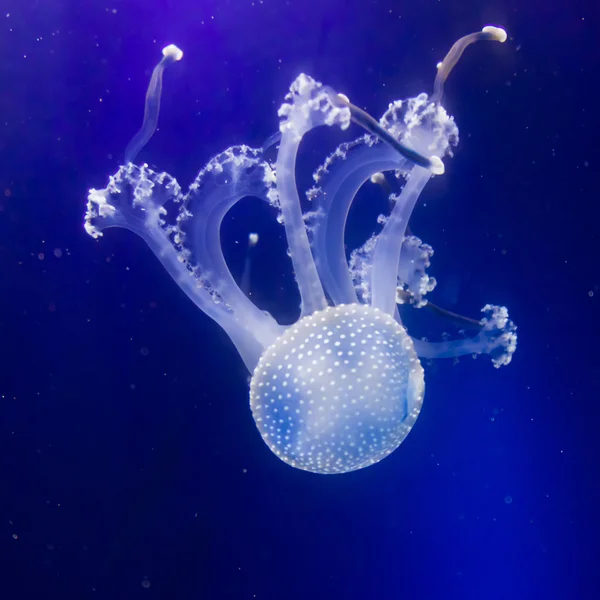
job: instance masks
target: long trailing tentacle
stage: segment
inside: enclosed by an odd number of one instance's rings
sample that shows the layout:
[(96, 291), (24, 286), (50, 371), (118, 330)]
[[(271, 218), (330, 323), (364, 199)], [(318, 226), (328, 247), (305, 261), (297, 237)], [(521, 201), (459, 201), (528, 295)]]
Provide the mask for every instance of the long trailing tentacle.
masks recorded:
[(145, 99), (145, 106), (144, 117), (142, 126), (129, 143), (125, 151), (125, 163), (132, 163), (139, 153), (152, 137), (157, 127), (160, 109), (160, 105), (162, 90), (162, 80), (164, 69), (174, 62), (181, 60), (183, 53), (176, 45), (170, 44), (162, 50), (163, 57), (154, 69), (150, 80)]
[(441, 103), (443, 96), (445, 81), (467, 47), (472, 44), (479, 41), (496, 41), (502, 43), (506, 41), (507, 37), (506, 31), (501, 28), (493, 26), (484, 26), (481, 32), (477, 32), (464, 36), (455, 42), (443, 60), (437, 65), (438, 71), (434, 83), (434, 91), (431, 97), (431, 101), (435, 103)]
[(359, 125), (383, 142), (387, 144), (403, 157), (415, 164), (429, 170), (434, 174), (440, 175), (444, 173), (444, 165), (440, 158), (434, 155), (427, 157), (421, 154), (400, 141), (392, 135), (385, 129), (370, 115), (367, 112), (352, 104), (346, 95), (331, 93), (332, 99), (340, 105), (347, 107), (350, 111), (352, 121)]
[(106, 189), (89, 190), (85, 226), (87, 233), (95, 238), (102, 236), (105, 228), (120, 227), (133, 231), (145, 241), (168, 272), (192, 301), (225, 330), (236, 346), (248, 369), (252, 371), (262, 353), (284, 330), (271, 316), (254, 305), (235, 282), (223, 256), (220, 240), (220, 227), (225, 214), (233, 205), (246, 196), (256, 196), (277, 207), (278, 203), (273, 167), (264, 159), (262, 151), (243, 146), (232, 147), (214, 158), (200, 172), (187, 194), (183, 195), (177, 181), (166, 173), (157, 173), (146, 165), (138, 166), (131, 163), (155, 131), (159, 112), (163, 70), (167, 65), (182, 58), (182, 52), (171, 44), (163, 50), (163, 58), (155, 68), (147, 92), (143, 126), (130, 143), (126, 151), (127, 162), (110, 179)]

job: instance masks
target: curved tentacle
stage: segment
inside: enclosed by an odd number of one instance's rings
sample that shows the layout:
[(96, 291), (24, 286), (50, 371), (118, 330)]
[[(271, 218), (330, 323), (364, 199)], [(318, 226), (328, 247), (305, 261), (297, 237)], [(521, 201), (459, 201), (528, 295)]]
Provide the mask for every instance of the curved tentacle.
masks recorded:
[(485, 40), (503, 43), (507, 40), (507, 34), (505, 30), (501, 28), (493, 26), (484, 26), (481, 32), (477, 32), (464, 36), (455, 42), (443, 60), (438, 65), (438, 71), (434, 83), (434, 92), (431, 98), (432, 102), (437, 103), (441, 103), (443, 96), (445, 81), (467, 47), (475, 42)]
[(162, 90), (162, 80), (164, 69), (171, 64), (182, 59), (183, 53), (176, 45), (172, 44), (165, 47), (162, 51), (163, 57), (154, 69), (149, 84), (146, 95), (144, 117), (142, 126), (129, 143), (125, 151), (125, 163), (129, 163), (133, 162), (139, 153), (152, 137), (157, 127), (160, 109), (160, 105)]
[(311, 234), (311, 243), (318, 271), (324, 287), (334, 304), (356, 303), (357, 298), (351, 272), (348, 267), (344, 242), (344, 232), (350, 207), (359, 189), (374, 174), (383, 170), (403, 170), (410, 167), (410, 162), (400, 156), (386, 144), (374, 144), (374, 140), (368, 136), (347, 144), (342, 144), (315, 173), (314, 178), (319, 185), (308, 192), (308, 196), (313, 202), (314, 210), (305, 215)]

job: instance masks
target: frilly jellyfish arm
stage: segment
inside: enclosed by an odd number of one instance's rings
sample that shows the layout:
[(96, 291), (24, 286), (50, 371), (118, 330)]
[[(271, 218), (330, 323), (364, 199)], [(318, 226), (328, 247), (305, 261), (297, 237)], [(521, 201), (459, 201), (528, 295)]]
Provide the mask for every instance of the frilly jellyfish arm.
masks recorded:
[(245, 146), (236, 146), (229, 149), (212, 159), (199, 174), (183, 199), (183, 205), (177, 220), (178, 225), (175, 240), (184, 250), (186, 259), (200, 275), (216, 297), (221, 298), (241, 320), (244, 325), (254, 332), (264, 346), (269, 345), (282, 330), (271, 317), (254, 305), (234, 280), (223, 256), (220, 237), (220, 229), (223, 218), (230, 208), (240, 200), (248, 196), (257, 197), (276, 207), (278, 202), (273, 169), (262, 158), (262, 152)]
[(176, 180), (166, 173), (156, 173), (144, 165), (140, 167), (129, 163), (120, 167), (116, 174), (110, 177), (108, 186), (102, 190), (90, 189), (88, 196), (87, 211), (85, 217), (85, 228), (87, 233), (94, 238), (102, 237), (106, 229), (117, 227), (128, 229), (142, 238), (159, 259), (167, 271), (199, 308), (214, 318), (221, 312), (225, 313), (225, 307), (214, 302), (209, 292), (188, 267), (185, 253), (177, 249), (171, 240), (174, 228), (166, 223), (167, 210), (163, 205), (170, 201), (176, 204), (181, 204), (182, 198), (180, 187)]
[[(409, 218), (419, 196), (433, 172), (417, 164), (411, 172), (407, 182), (398, 199), (395, 206), (380, 235), (373, 253), (371, 280), (372, 306), (380, 309), (389, 314), (395, 314), (395, 283), (389, 276), (390, 269), (399, 264), (401, 249)], [(423, 155), (426, 148), (434, 156), (441, 156), (447, 151), (451, 137), (457, 138), (458, 131), (451, 132), (453, 125), (441, 105), (444, 82), (466, 47), (475, 41), (486, 40), (505, 42), (507, 33), (502, 29), (487, 25), (481, 32), (468, 35), (456, 42), (438, 68), (438, 72), (434, 85), (434, 92), (430, 100), (421, 96), (415, 100), (418, 104), (420, 98), (427, 104), (421, 111), (417, 110), (413, 111), (414, 119), (404, 120), (409, 128), (407, 143)], [(396, 117), (389, 110), (382, 122), (382, 127), (394, 137), (394, 122), (385, 123), (386, 116)], [(440, 134), (446, 130), (450, 135)], [(423, 125), (419, 122), (425, 118)]]
[[(427, 272), (433, 252), (432, 248), (413, 235), (405, 237), (402, 244), (397, 276), (396, 304), (409, 304), (419, 308), (431, 305), (423, 298), (426, 294), (434, 289), (437, 283), (435, 278), (429, 276)], [(349, 265), (354, 286), (361, 301), (365, 303), (371, 303), (371, 282), (373, 255), (380, 235), (375, 234), (360, 247), (352, 252)], [(394, 310), (396, 320), (401, 321), (398, 311)]]
[[(472, 337), (459, 340), (432, 342), (412, 338), (418, 356), (422, 358), (451, 358), (469, 354), (473, 355), (486, 354), (490, 356), (494, 367), (498, 368), (510, 363), (517, 346), (517, 328), (508, 317), (508, 310), (504, 307), (487, 304), (482, 310), (485, 315), (483, 319), (475, 325), (471, 319), (467, 320), (460, 316), (449, 313), (454, 319), (470, 321), (471, 328), (478, 326), (478, 332)], [(446, 312), (442, 309), (435, 308), (439, 311)]]
[[(411, 110), (420, 109), (425, 94), (419, 103), (410, 102), (405, 124), (400, 129), (392, 116), (381, 125), (365, 112), (350, 103), (347, 97), (332, 90), (304, 75), (300, 75), (292, 85), (286, 99), (290, 101), (279, 110), (281, 138), (276, 168), (282, 213), (294, 268), (297, 276), (302, 302), (302, 315), (310, 314), (326, 305), (323, 286), (335, 304), (356, 301), (343, 248), (343, 233), (350, 204), (361, 185), (375, 173), (385, 169), (408, 170), (416, 164), (421, 165), (425, 173), (443, 173), (443, 163), (436, 153), (427, 158), (420, 148), (414, 147), (414, 141), (423, 146), (423, 150), (438, 150), (434, 143), (424, 147), (420, 138), (403, 134), (414, 126)], [(302, 214), (296, 188), (294, 167), (299, 144), (305, 132), (319, 125), (338, 125), (344, 130), (353, 120), (375, 136), (369, 143), (371, 147), (376, 139), (385, 143), (353, 157), (327, 185), (320, 195), (328, 206), (317, 208), (315, 225), (322, 230), (313, 239), (313, 260), (305, 227), (301, 226)], [(390, 314), (393, 314), (394, 294), (390, 301)], [(394, 279), (390, 290), (396, 289)], [(399, 106), (390, 106), (392, 112)], [(337, 151), (345, 154), (345, 149)], [(329, 168), (326, 162), (323, 169)], [(390, 129), (384, 125), (395, 127)]]
[(290, 253), (301, 297), (301, 318), (327, 307), (327, 303), (311, 251), (296, 185), (295, 164), (299, 145), (303, 136), (313, 128), (322, 125), (337, 125), (344, 129), (350, 125), (350, 112), (348, 108), (335, 106), (331, 101), (328, 93), (320, 83), (301, 73), (293, 83), (284, 103), (279, 110), (281, 139), (276, 164), (277, 184), (280, 200), (280, 206)]
[[(377, 239), (373, 252), (370, 286), (371, 294), (371, 305), (391, 315), (395, 314), (395, 305), (397, 281), (390, 273), (397, 273), (402, 267), (401, 254), (409, 219), (421, 193), (432, 175), (432, 171), (416, 165), (407, 175), (407, 181), (401, 192), (396, 198), (392, 211)], [(441, 157), (450, 152), (451, 145), (456, 144), (458, 139), (458, 130), (452, 118), (448, 116), (444, 108), (430, 102), (426, 94), (421, 94), (416, 98), (392, 104), (382, 119), (382, 126), (394, 136), (409, 140), (412, 146), (422, 153), (426, 148), (435, 156)]]
[[(112, 227), (122, 227), (137, 233), (148, 245), (168, 272), (192, 301), (225, 330), (236, 346), (248, 369), (252, 372), (264, 350), (284, 331), (272, 317), (255, 306), (236, 284), (223, 257), (220, 241), (220, 228), (223, 217), (234, 204), (245, 196), (256, 196), (277, 206), (274, 174), (271, 166), (262, 159), (262, 152), (243, 146), (230, 148), (210, 161), (200, 173), (184, 197), (176, 180), (166, 173), (156, 173), (145, 165), (139, 167), (132, 164), (133, 157), (147, 142), (155, 131), (159, 111), (162, 74), (165, 65), (181, 58), (182, 54), (175, 46), (169, 46), (163, 50), (164, 58), (155, 69), (146, 96), (146, 112), (142, 128), (127, 147), (128, 162), (111, 178), (106, 189), (89, 191), (85, 225), (87, 233), (95, 238), (101, 236), (103, 230)], [(180, 206), (177, 215), (169, 220), (165, 205), (169, 202)]]
[[(302, 317), (326, 306), (324, 287), (335, 304), (356, 302), (343, 246), (343, 234), (349, 207), (360, 186), (376, 172), (387, 169), (409, 171), (415, 160), (437, 173), (444, 170), (441, 161), (434, 156), (429, 159), (394, 138), (368, 114), (350, 104), (348, 99), (302, 73), (293, 83), (286, 98), (287, 102), (279, 109), (281, 140), (272, 135), (265, 143), (265, 148), (280, 141), (276, 169), (280, 204), (291, 256), (302, 300)], [(356, 144), (365, 143), (372, 147), (377, 139), (387, 143), (379, 144), (363, 153), (355, 154), (340, 166), (336, 165), (338, 171), (323, 187), (321, 197), (325, 205), (317, 208), (319, 232), (313, 237), (312, 254), (302, 214), (295, 178), (295, 162), (301, 138), (311, 129), (321, 125), (337, 125), (346, 130), (352, 119), (377, 137), (360, 140)], [(345, 152), (351, 145), (340, 147), (337, 152)], [(327, 163), (321, 168), (326, 170), (331, 166)]]
[(409, 235), (404, 238), (402, 245), (398, 269), (398, 286), (396, 296), (396, 302), (400, 304), (398, 291), (402, 289), (406, 295), (404, 301), (413, 304), (418, 308), (428, 303), (424, 300), (424, 296), (435, 288), (437, 282), (435, 278), (428, 275), (427, 270), (434, 252), (431, 246), (422, 242), (417, 236)]
[[(392, 170), (408, 178), (415, 165), (421, 165), (428, 173), (443, 173), (443, 164), (440, 158), (434, 154), (427, 158), (425, 154), (407, 146), (416, 142), (425, 151), (445, 152), (448, 140), (440, 137), (455, 135), (454, 129), (443, 126), (444, 111), (426, 110), (426, 94), (407, 101), (392, 104), (380, 124), (368, 114), (350, 103), (346, 97), (328, 88), (328, 94), (335, 104), (348, 108), (352, 119), (372, 134), (341, 145), (335, 151), (313, 175), (318, 186), (308, 192), (308, 196), (313, 202), (315, 209), (305, 215), (311, 237), (313, 252), (321, 280), (326, 291), (335, 304), (355, 302), (356, 296), (353, 275), (348, 269), (344, 244), (344, 232), (350, 206), (357, 192), (364, 183), (382, 171)], [(436, 114), (441, 123), (434, 123), (439, 130), (434, 130), (432, 135), (420, 136), (411, 131), (423, 121), (430, 127), (431, 115), (426, 113)], [(397, 285), (392, 277), (392, 289)], [(364, 293), (361, 300), (368, 301)]]
[(397, 285), (396, 279), (390, 275), (390, 268), (396, 271), (400, 261), (400, 255), (408, 221), (420, 194), (431, 176), (430, 171), (416, 166), (413, 170), (379, 236), (373, 254), (371, 281), (372, 306), (392, 315), (395, 313), (395, 293)]
[(308, 197), (312, 200), (314, 209), (305, 216), (310, 233), (313, 252), (321, 280), (326, 291), (334, 304), (346, 304), (356, 302), (357, 298), (351, 272), (348, 267), (344, 243), (344, 233), (349, 209), (360, 187), (376, 173), (385, 170), (408, 171), (413, 164), (399, 155), (396, 150), (385, 144), (377, 143), (374, 138), (366, 136), (353, 142), (340, 145), (335, 151), (313, 175), (317, 186), (308, 192)]
[(154, 133), (157, 127), (162, 89), (162, 78), (165, 67), (174, 62), (181, 60), (183, 53), (176, 45), (172, 44), (162, 50), (163, 58), (156, 66), (153, 71), (146, 95), (145, 104), (144, 120), (141, 128), (135, 135), (128, 145), (125, 151), (125, 163), (133, 162), (141, 150), (148, 142)]
[[(133, 231), (144, 240), (171, 276), (191, 300), (225, 330), (236, 346), (248, 369), (252, 371), (264, 349), (279, 335), (282, 329), (271, 316), (258, 309), (236, 286), (222, 255), (218, 230), (224, 214), (241, 197), (257, 192), (254, 186), (244, 187), (244, 182), (238, 180), (233, 186), (240, 186), (235, 189), (226, 185), (218, 188), (219, 182), (211, 183), (211, 165), (215, 170), (217, 164), (224, 164), (223, 169), (237, 172), (238, 167), (244, 174), (244, 166), (250, 168), (248, 161), (225, 162), (231, 150), (212, 160), (201, 173), (187, 195), (183, 197), (176, 179), (165, 173), (156, 173), (145, 165), (138, 167), (130, 163), (119, 168), (104, 190), (89, 190), (85, 227), (88, 234), (95, 238), (102, 236), (105, 228), (120, 227)], [(207, 221), (199, 221), (190, 211), (190, 207), (196, 205), (197, 189), (211, 189), (199, 218)], [(169, 215), (164, 205), (169, 202), (180, 207), (175, 226), (167, 221)]]

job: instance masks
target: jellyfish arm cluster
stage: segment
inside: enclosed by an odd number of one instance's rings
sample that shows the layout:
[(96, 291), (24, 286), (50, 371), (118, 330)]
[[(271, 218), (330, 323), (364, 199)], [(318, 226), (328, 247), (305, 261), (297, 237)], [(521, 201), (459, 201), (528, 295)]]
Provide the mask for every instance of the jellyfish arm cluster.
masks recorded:
[[(233, 146), (211, 159), (184, 193), (174, 177), (133, 162), (157, 129), (164, 69), (184, 56), (174, 44), (165, 48), (147, 89), (143, 124), (126, 149), (125, 160), (103, 189), (89, 190), (84, 228), (95, 239), (114, 226), (129, 229), (142, 238), (188, 297), (229, 335), (251, 375), (250, 406), (257, 427), (268, 447), (284, 462), (296, 468), (323, 474), (347, 473), (377, 463), (396, 449), (411, 430), (421, 410), (424, 394), (424, 370), (419, 359), (488, 354), (496, 368), (509, 363), (516, 348), (516, 329), (503, 306), (485, 305), (482, 320), (462, 318), (431, 303), (425, 297), (437, 284), (427, 273), (433, 249), (408, 230), (409, 217), (430, 178), (444, 173), (444, 159), (458, 141), (458, 127), (442, 105), (444, 81), (468, 44), (481, 40), (505, 42), (506, 32), (491, 25), (458, 40), (438, 67), (433, 94), (392, 102), (379, 121), (352, 104), (348, 98), (302, 73), (295, 79), (279, 111), (279, 132), (262, 148)], [(220, 228), (225, 214), (236, 202), (251, 195), (267, 202), (283, 225), (301, 301), (301, 312), (297, 322), (286, 327), (255, 305), (231, 274), (221, 249)], [(390, 193), (391, 213), (379, 219), (380, 229), (360, 247), (347, 254), (343, 236), (350, 207), (360, 187), (372, 180), (386, 185), (385, 172), (404, 183), (399, 194)], [(339, 146), (314, 173), (315, 186), (305, 194), (311, 209), (303, 212), (296, 181), (296, 159), (303, 136), (315, 127), (349, 128), (353, 123), (364, 130), (363, 136)], [(435, 343), (411, 338), (401, 320), (398, 304), (409, 304), (458, 322), (473, 335)], [(278, 144), (275, 163), (267, 160), (268, 147)]]

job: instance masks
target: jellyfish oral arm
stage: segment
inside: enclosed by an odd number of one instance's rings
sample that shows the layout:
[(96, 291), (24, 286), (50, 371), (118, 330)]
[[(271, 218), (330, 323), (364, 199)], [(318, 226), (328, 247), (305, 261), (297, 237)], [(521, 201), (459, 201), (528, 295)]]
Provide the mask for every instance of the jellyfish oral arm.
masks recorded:
[(182, 207), (178, 219), (178, 241), (188, 252), (187, 259), (201, 275), (217, 296), (237, 317), (241, 316), (246, 327), (254, 332), (263, 345), (268, 346), (281, 332), (274, 319), (256, 306), (247, 296), (234, 279), (223, 255), (220, 232), (222, 221), (229, 210), (239, 201), (250, 195), (271, 203), (269, 196), (274, 191), (269, 182), (272, 176), (271, 167), (262, 160), (262, 152), (245, 146), (235, 146), (214, 157), (199, 174), (182, 201)]
[[(154, 134), (159, 115), (163, 72), (166, 66), (181, 59), (184, 53), (175, 46), (171, 45), (163, 49), (163, 57), (154, 69), (147, 91), (143, 126), (127, 146), (126, 164), (113, 176), (104, 190), (90, 190), (85, 221), (86, 231), (93, 237), (98, 238), (106, 228), (123, 227), (136, 233), (146, 242), (168, 272), (192, 301), (225, 330), (234, 343), (249, 371), (253, 370), (263, 352), (283, 331), (272, 317), (254, 305), (235, 282), (223, 257), (220, 239), (220, 225), (227, 211), (244, 196), (254, 195), (270, 203), (275, 203), (274, 177), (271, 167), (262, 158), (262, 152), (245, 146), (232, 147), (211, 160), (199, 174), (184, 197), (176, 180), (167, 174), (154, 172), (145, 165), (138, 167), (131, 162)], [(177, 208), (175, 218), (168, 221), (169, 214), (165, 205)]]
[(476, 356), (482, 354), (489, 355), (495, 368), (510, 364), (517, 345), (517, 327), (509, 317), (506, 307), (487, 304), (482, 308), (483, 318), (479, 321), (460, 316), (433, 305), (432, 309), (440, 315), (456, 323), (464, 325), (466, 329), (476, 331), (472, 336), (466, 336), (461, 339), (433, 342), (412, 338), (417, 355), (421, 358), (435, 359), (446, 358), (454, 358), (466, 355)]
[(421, 193), (431, 176), (431, 171), (418, 167), (414, 167), (407, 182), (402, 191), (377, 241), (373, 255), (371, 281), (372, 305), (392, 316), (395, 311), (397, 282), (395, 278), (390, 277), (390, 270), (396, 274), (400, 260), (401, 250), (410, 216)]
[(301, 297), (301, 317), (326, 308), (327, 302), (312, 254), (296, 185), (295, 166), (298, 149), (303, 136), (313, 128), (322, 125), (338, 125), (342, 128), (347, 128), (350, 122), (350, 112), (348, 108), (334, 106), (327, 91), (322, 85), (306, 75), (302, 74), (293, 82), (285, 102), (279, 110), (281, 138), (276, 165), (277, 183), (283, 220), (290, 253)]
[(314, 175), (317, 186), (308, 192), (315, 209), (310, 212), (307, 225), (311, 234), (311, 241), (313, 252), (321, 280), (328, 295), (335, 305), (358, 302), (351, 272), (348, 268), (344, 239), (344, 234), (350, 207), (359, 189), (367, 181), (377, 172), (389, 170), (410, 170), (411, 164), (388, 145), (374, 142), (376, 140), (365, 137), (352, 143), (340, 146), (323, 164)]
[(299, 143), (294, 134), (286, 131), (282, 136), (276, 166), (281, 212), (286, 232), (287, 241), (297, 280), (301, 299), (301, 315), (308, 315), (325, 308), (327, 304), (324, 293), (311, 252), (303, 217), (296, 185), (295, 164)]
[[(138, 167), (130, 163), (121, 167), (117, 173), (110, 178), (109, 185), (103, 190), (89, 190), (85, 226), (87, 233), (95, 238), (101, 237), (106, 229), (117, 227), (128, 229), (143, 239), (170, 275), (194, 304), (220, 325), (230, 337), (251, 373), (264, 349), (281, 334), (282, 329), (271, 316), (260, 310), (245, 296), (231, 294), (229, 289), (211, 283), (226, 280), (231, 276), (224, 260), (213, 262), (211, 273), (205, 273), (190, 261), (190, 252), (183, 249), (180, 243), (185, 235), (181, 225), (173, 226), (166, 223), (169, 213), (163, 204), (173, 207), (181, 206), (180, 213), (185, 211), (184, 198), (176, 181), (165, 173), (156, 173), (145, 165)], [(222, 216), (216, 215), (216, 226), (220, 225)], [(220, 246), (211, 248), (211, 252), (221, 252)], [(209, 255), (209, 250), (202, 247), (203, 256)], [(195, 258), (201, 258), (196, 250)]]

